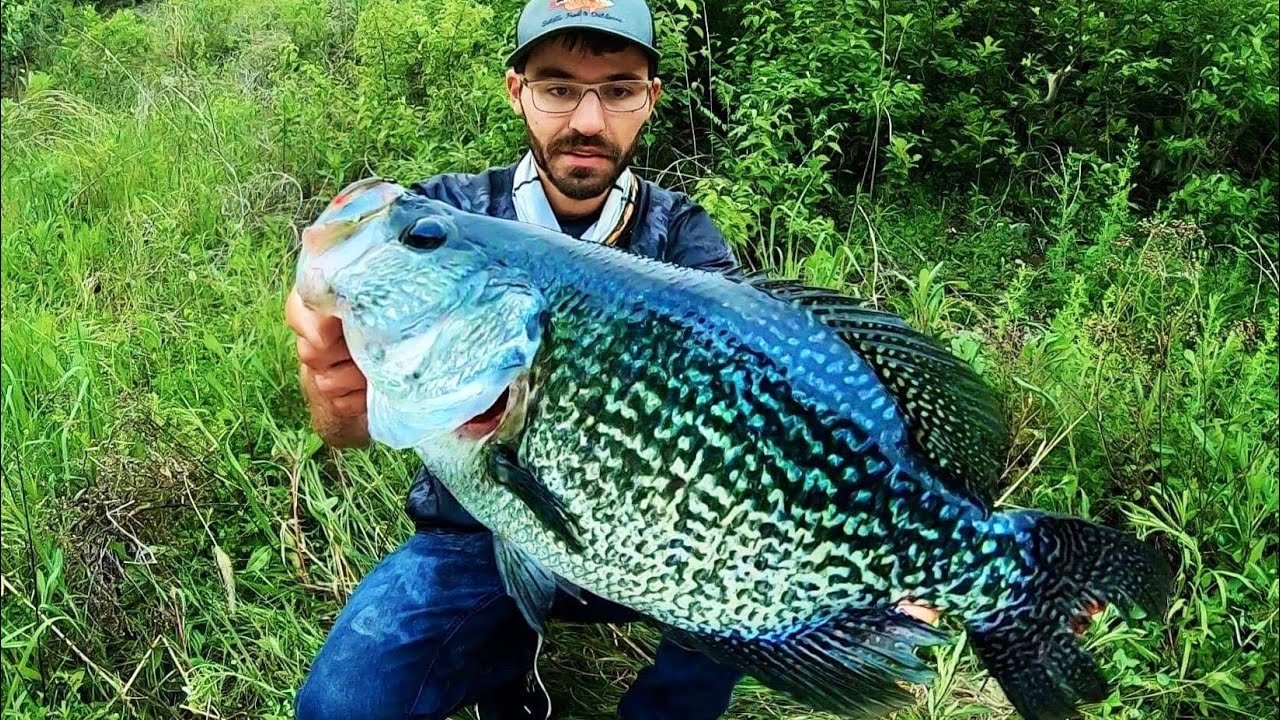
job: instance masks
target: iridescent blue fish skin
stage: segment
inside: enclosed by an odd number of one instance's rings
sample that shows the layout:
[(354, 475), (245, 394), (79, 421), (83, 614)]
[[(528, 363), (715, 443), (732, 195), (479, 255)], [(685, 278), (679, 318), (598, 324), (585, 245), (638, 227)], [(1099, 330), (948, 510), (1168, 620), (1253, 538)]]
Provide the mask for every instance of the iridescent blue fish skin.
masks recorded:
[[(1149, 547), (1120, 533), (1079, 520), (1028, 512), (991, 512), (986, 491), (1004, 460), (1004, 432), (991, 394), (965, 365), (896, 318), (831, 292), (773, 281), (735, 282), (723, 276), (670, 266), (525, 225), (464, 213), (407, 193), (392, 204), (375, 231), (405, 238), (430, 225), (430, 249), (407, 252), (396, 243), (365, 243), (373, 249), (326, 277), (344, 303), (378, 315), (378, 331), (409, 341), (417, 335), (439, 342), (441, 322), (525, 329), (533, 351), (499, 360), (498, 347), (513, 348), (510, 330), (468, 345), (466, 367), (421, 380), (439, 389), (473, 387), (488, 365), (517, 369), (509, 385), (476, 392), (510, 408), (500, 426), (484, 438), (412, 431), (412, 422), (397, 420), (396, 438), (412, 437), (419, 454), (471, 513), (495, 531), (509, 588), (536, 627), (549, 582), (578, 587), (643, 611), (674, 636), (818, 707), (853, 716), (878, 715), (910, 701), (896, 681), (924, 681), (929, 673), (912, 650), (944, 639), (940, 632), (893, 610), (902, 601), (926, 604), (967, 623), (979, 652), (1020, 712), (1029, 719), (1066, 717), (1078, 699), (1097, 700), (1107, 685), (1068, 628), (1106, 601), (1161, 611), (1168, 591), (1167, 571)], [(379, 362), (387, 349), (353, 350), (375, 393), (398, 394), (386, 407), (402, 403), (413, 380)], [(397, 253), (394, 267), (378, 254)]]

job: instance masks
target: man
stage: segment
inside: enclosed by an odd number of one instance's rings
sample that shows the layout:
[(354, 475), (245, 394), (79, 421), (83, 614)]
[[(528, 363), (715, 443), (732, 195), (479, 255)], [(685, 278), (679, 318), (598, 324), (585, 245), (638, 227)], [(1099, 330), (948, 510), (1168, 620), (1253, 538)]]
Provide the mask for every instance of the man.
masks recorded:
[[(474, 175), (445, 174), (414, 185), (413, 190), (465, 210), (532, 223), (677, 264), (730, 273), (737, 267), (724, 239), (704, 211), (684, 195), (664, 190), (633, 175), (627, 167), (661, 92), (651, 15), (643, 0), (530, 0), (521, 16), (506, 81), (511, 108), (525, 120), (529, 150), (520, 163)], [(540, 642), (504, 591), (493, 557), (492, 536), (460, 507), (446, 489), (422, 470), (413, 483), (406, 508), (419, 530), (364, 578), (341, 613), (297, 698), (297, 715), (302, 720), (338, 718), (446, 718), (459, 709), (476, 704), (482, 720), (549, 717), (549, 702), (533, 668)], [(338, 320), (307, 311), (294, 291), (286, 306), (287, 321), (297, 334), (302, 384), (318, 433), (333, 446), (353, 446), (368, 443), (364, 378), (351, 361)], [(741, 673), (665, 641), (653, 665), (643, 670), (620, 702), (619, 715), (626, 720), (710, 720), (723, 714)], [(624, 622), (639, 618), (634, 612), (594, 597), (586, 606), (561, 596), (552, 615), (566, 620)]]

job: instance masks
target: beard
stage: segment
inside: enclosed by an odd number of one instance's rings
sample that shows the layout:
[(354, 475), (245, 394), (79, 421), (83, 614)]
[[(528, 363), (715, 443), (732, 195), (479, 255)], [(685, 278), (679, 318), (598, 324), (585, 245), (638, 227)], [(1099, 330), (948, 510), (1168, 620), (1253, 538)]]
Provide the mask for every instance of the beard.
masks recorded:
[[(585, 200), (597, 197), (608, 191), (629, 164), (639, 144), (641, 133), (637, 134), (629, 147), (624, 150), (598, 136), (585, 136), (573, 130), (543, 146), (534, 136), (526, 122), (525, 126), (527, 140), (535, 161), (558, 191), (572, 200)], [(607, 157), (611, 164), (607, 169), (575, 168), (563, 175), (558, 174), (551, 168), (550, 159), (558, 155), (576, 151), (587, 151)]]

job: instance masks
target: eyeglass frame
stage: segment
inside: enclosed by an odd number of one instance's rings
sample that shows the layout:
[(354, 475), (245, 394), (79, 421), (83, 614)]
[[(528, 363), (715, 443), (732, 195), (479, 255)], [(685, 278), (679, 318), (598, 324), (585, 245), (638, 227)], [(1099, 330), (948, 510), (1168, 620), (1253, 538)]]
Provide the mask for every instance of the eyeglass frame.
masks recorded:
[[(643, 109), (652, 102), (653, 97), (654, 79), (644, 80), (612, 80), (596, 83), (584, 83), (565, 79), (553, 78), (531, 81), (525, 75), (520, 74), (522, 87), (529, 87), (535, 83), (557, 83), (575, 86), (584, 88), (574, 107), (568, 110), (554, 111), (543, 110), (537, 106), (536, 101), (531, 100), (535, 108), (540, 112), (552, 115), (567, 115), (576, 111), (588, 92), (595, 93), (602, 110), (614, 114), (627, 114), (637, 112)], [(644, 82), (646, 86), (646, 98), (645, 103), (632, 110), (613, 110), (609, 108), (599, 92), (600, 87), (621, 82)]]

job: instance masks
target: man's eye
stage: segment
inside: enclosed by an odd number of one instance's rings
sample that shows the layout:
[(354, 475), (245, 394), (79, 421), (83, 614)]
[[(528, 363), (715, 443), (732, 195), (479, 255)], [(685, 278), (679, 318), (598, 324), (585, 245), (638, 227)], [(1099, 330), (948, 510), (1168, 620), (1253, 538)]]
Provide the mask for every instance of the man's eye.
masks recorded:
[(568, 85), (552, 85), (544, 88), (544, 91), (553, 96), (558, 97), (566, 97), (573, 91)]
[(628, 98), (634, 95), (635, 91), (632, 87), (625, 85), (615, 85), (605, 87), (606, 94), (613, 99), (623, 99)]

